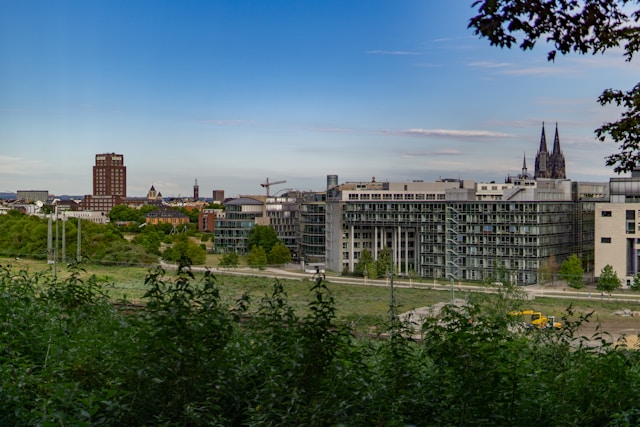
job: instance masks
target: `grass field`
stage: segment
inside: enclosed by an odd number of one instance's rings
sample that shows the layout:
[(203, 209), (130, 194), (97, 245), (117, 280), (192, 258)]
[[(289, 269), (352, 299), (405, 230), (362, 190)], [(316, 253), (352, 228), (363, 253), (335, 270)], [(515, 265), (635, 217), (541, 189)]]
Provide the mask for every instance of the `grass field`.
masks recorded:
[[(390, 291), (389, 287), (377, 287), (331, 283), (331, 277), (327, 276), (329, 287), (335, 300), (338, 318), (363, 329), (386, 321), (389, 317)], [(631, 317), (622, 319), (613, 315), (614, 311), (624, 308), (640, 312), (640, 305), (636, 303), (608, 301), (595, 297), (590, 300), (578, 300), (538, 297), (533, 301), (524, 301), (523, 307), (537, 310), (549, 315), (561, 317), (570, 304), (577, 314), (594, 312), (594, 330), (596, 320), (617, 329), (640, 328), (640, 318)], [(145, 278), (149, 272), (149, 267), (121, 266), (84, 265), (84, 278), (94, 275), (101, 281), (109, 283), (108, 292), (115, 301), (124, 299), (135, 302), (142, 302), (145, 291)], [(276, 279), (267, 277), (253, 276), (234, 276), (215, 269), (218, 260), (214, 254), (206, 264), (211, 267), (224, 300), (231, 304), (244, 293), (249, 296), (253, 308), (266, 295), (271, 294)], [(451, 295), (448, 291), (439, 291), (428, 289), (404, 288), (394, 288), (394, 296), (398, 312), (408, 311), (413, 309), (450, 301)], [(300, 315), (304, 315), (306, 306), (313, 296), (310, 292), (312, 282), (307, 279), (278, 279), (283, 283), (289, 299), (289, 303), (298, 310)], [(53, 274), (53, 266), (43, 261), (4, 259), (0, 259), (0, 264), (16, 269), (24, 269), (33, 273)], [(58, 278), (62, 279), (70, 273), (64, 265), (58, 265), (56, 270)], [(166, 271), (165, 280), (172, 280), (175, 276), (174, 271)], [(456, 298), (464, 298), (469, 295), (462, 292), (456, 292)], [(593, 290), (594, 296), (600, 293)], [(196, 273), (197, 278), (202, 273)]]

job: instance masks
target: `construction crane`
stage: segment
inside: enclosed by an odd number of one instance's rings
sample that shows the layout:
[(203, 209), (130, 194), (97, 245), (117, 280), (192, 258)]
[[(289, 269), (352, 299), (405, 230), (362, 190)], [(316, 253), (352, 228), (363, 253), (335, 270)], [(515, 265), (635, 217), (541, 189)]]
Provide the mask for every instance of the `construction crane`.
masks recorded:
[(268, 179), (267, 177), (265, 182), (260, 184), (262, 187), (266, 188), (266, 196), (269, 197), (270, 197), (270, 190), (269, 190), (272, 185), (282, 184), (287, 182), (284, 180), (279, 181), (269, 182), (269, 177)]

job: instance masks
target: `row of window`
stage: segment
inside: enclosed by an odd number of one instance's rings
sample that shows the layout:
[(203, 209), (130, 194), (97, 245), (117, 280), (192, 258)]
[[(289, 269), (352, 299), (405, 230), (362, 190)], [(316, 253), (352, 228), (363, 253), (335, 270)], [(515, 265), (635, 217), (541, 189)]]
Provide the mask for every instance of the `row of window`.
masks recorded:
[(357, 200), (428, 200), (445, 200), (446, 198), (445, 194), (426, 193), (397, 193), (393, 194), (389, 193), (349, 193), (348, 199), (352, 201)]

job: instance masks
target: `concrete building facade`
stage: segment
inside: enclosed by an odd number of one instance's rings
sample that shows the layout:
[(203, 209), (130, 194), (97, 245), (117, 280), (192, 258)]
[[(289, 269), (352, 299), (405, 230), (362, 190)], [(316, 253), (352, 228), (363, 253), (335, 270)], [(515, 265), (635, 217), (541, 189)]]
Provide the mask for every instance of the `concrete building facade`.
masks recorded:
[(48, 203), (49, 195), (48, 190), (17, 190), (17, 199), (25, 202), (26, 203), (33, 203), (39, 201), (44, 204)]
[(633, 283), (634, 277), (638, 275), (640, 262), (639, 258), (640, 236), (640, 171), (634, 171), (630, 177), (611, 178), (609, 184), (610, 198), (608, 203), (600, 203), (596, 205), (595, 218), (595, 237), (594, 241), (595, 257), (594, 273), (597, 277), (606, 265), (610, 265), (626, 287)]
[(571, 200), (571, 183), (567, 181), (547, 181), (543, 189), (525, 188), (516, 193), (506, 187), (503, 200), (476, 200), (474, 182), (449, 180), (431, 183), (349, 183), (338, 186), (328, 192), (326, 212), (326, 263), (329, 270), (352, 272), (364, 248), (369, 250), (375, 259), (383, 247), (391, 250), (395, 271), (405, 275), (413, 272), (424, 278), (466, 280), (485, 280), (496, 273), (498, 267), (509, 271), (514, 284), (537, 283), (540, 267), (551, 259), (559, 264), (574, 253), (583, 256), (593, 248), (593, 202)]

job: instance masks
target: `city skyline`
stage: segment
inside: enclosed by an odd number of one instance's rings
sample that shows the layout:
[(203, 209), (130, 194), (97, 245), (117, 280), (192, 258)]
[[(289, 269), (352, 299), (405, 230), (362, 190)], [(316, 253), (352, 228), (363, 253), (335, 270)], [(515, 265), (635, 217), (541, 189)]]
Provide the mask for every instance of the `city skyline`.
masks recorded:
[(289, 1), (247, 5), (233, 1), (135, 2), (26, 1), (0, 3), (0, 53), (5, 64), (0, 69), (0, 192), (42, 188), (52, 194), (92, 194), (91, 166), (96, 153), (122, 153), (128, 170), (128, 194), (144, 195), (153, 184), (166, 197), (189, 196), (197, 178), (202, 197), (210, 197), (212, 189), (223, 189), (228, 198), (243, 194), (264, 194), (264, 179), (288, 181), (275, 189), (323, 190), (327, 174), (338, 174), (340, 182), (377, 180), (406, 181), (417, 179), (459, 178), (480, 181), (502, 181), (507, 175), (520, 173), (523, 155), (532, 170), (544, 121), (548, 139), (557, 122), (569, 180), (606, 181), (615, 173), (604, 165), (604, 156), (616, 151), (617, 145), (595, 142), (594, 128), (619, 116), (616, 107), (600, 108), (595, 99), (606, 88), (628, 90), (636, 83), (639, 65), (625, 62), (619, 51), (603, 55), (558, 57), (554, 63), (547, 62), (544, 45), (529, 52), (497, 49), (465, 28), (474, 13), (470, 2), (432, 1), (325, 2), (314, 4)]

